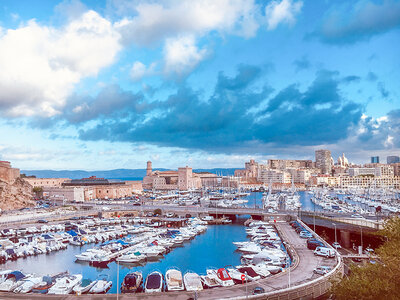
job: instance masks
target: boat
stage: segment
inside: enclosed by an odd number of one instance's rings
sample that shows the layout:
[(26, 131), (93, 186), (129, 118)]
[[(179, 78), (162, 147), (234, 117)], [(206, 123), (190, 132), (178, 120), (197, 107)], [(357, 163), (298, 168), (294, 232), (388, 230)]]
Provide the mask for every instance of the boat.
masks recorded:
[(4, 282), (6, 279), (8, 274), (12, 272), (12, 270), (2, 270), (4, 271), (0, 271), (0, 283)]
[(37, 293), (46, 294), (50, 288), (54, 285), (55, 281), (51, 276), (43, 276), (42, 281), (34, 287), (32, 288), (31, 292), (33, 293)]
[(63, 277), (59, 278), (57, 278), (55, 284), (48, 290), (48, 294), (67, 294), (71, 293), (74, 287), (82, 282), (82, 277), (81, 273), (76, 275), (67, 275)]
[(89, 291), (90, 294), (102, 294), (107, 293), (107, 292), (112, 286), (112, 281), (109, 281), (107, 275), (102, 275), (100, 277)]
[(5, 281), (0, 284), (0, 291), (4, 291), (8, 292), (12, 291), (16, 288), (24, 283), (23, 279), (24, 279), (28, 276), (26, 276), (22, 273), (19, 271), (14, 271), (6, 275)]
[(214, 275), (202, 275), (200, 276), (201, 280), (202, 284), (203, 284), (204, 288), (212, 288), (220, 286), (220, 284), (219, 283)]
[(213, 271), (216, 273), (217, 277), (218, 280), (221, 285), (222, 286), (226, 287), (227, 286), (233, 286), (234, 284), (233, 280), (232, 279), (229, 274), (225, 268), (220, 268), (216, 271)]
[(97, 281), (93, 281), (89, 279), (83, 279), (81, 284), (80, 285), (76, 285), (73, 289), (73, 292), (79, 295), (82, 294), (88, 293), (91, 288), (95, 285)]
[(172, 268), (172, 269), (167, 270), (165, 275), (166, 287), (168, 291), (183, 291), (184, 289), (183, 279), (181, 271)]
[(157, 271), (155, 271), (153, 272), (147, 276), (145, 284), (145, 291), (146, 293), (161, 292), (163, 289), (163, 277), (161, 273)]
[(133, 253), (127, 253), (117, 258), (116, 261), (120, 263), (136, 263), (146, 259), (146, 255), (142, 254), (138, 251), (137, 251)]
[(249, 281), (257, 280), (261, 278), (260, 276), (252, 267), (248, 266), (244, 266), (236, 269), (238, 270), (238, 271), (246, 275)]
[(188, 271), (190, 272), (186, 272), (184, 276), (184, 281), (185, 287), (187, 291), (199, 291), (203, 290), (203, 288), (200, 276), (196, 273), (192, 272)]
[(142, 290), (142, 286), (143, 278), (142, 272), (138, 271), (132, 273), (128, 273), (125, 277), (121, 285), (121, 292), (124, 293), (132, 293), (139, 292)]
[(15, 293), (27, 293), (31, 292), (32, 289), (43, 281), (43, 277), (27, 277), (29, 278), (23, 279), (23, 283), (17, 287), (12, 291)]

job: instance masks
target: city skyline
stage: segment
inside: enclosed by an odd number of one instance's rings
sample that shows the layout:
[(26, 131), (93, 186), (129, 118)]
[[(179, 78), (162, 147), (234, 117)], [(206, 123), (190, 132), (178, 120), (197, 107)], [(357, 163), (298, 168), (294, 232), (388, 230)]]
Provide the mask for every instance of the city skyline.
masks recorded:
[(400, 1), (319, 2), (286, 0), (278, 1), (110, 1), (43, 1), (32, 7), (28, 1), (3, 1), (0, 10), (0, 160), (8, 160), (19, 169), (95, 170), (144, 168), (146, 160), (151, 160), (157, 166), (168, 168), (189, 165), (194, 168), (237, 167), (252, 158), (258, 161), (277, 158), (288, 159), (314, 159), (314, 150), (329, 149), (334, 159), (343, 153), (355, 164), (368, 163), (372, 156), (380, 156), (382, 162), (386, 162), (386, 156), (400, 156), (400, 120), (399, 97), (400, 59), (396, 45), (400, 45)]

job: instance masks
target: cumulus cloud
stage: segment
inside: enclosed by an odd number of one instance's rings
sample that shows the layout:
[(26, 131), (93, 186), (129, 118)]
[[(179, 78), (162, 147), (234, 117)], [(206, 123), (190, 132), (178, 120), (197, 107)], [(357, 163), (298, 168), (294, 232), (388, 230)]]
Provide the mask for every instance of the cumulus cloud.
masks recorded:
[[(221, 33), (230, 33), (248, 37), (254, 36), (258, 26), (255, 16), (257, 13), (257, 7), (253, 0), (202, 0), (198, 1), (184, 0), (172, 0), (168, 1), (155, 1), (148, 3), (140, 2), (127, 6), (136, 13), (134, 17), (126, 17), (116, 24), (123, 37), (124, 42), (129, 44), (131, 43), (148, 46), (161, 41), (167, 38), (175, 37), (181, 35), (196, 35), (201, 36), (211, 31), (217, 31)], [(127, 7), (125, 2), (113, 5), (116, 6), (123, 6)]]
[(78, 18), (70, 22), (60, 29), (40, 25), (33, 20), (14, 30), (10, 29), (3, 32), (0, 38), (0, 110), (3, 115), (14, 116), (32, 116), (36, 115), (51, 116), (58, 114), (76, 84), (82, 79), (89, 76), (96, 76), (101, 69), (113, 63), (120, 48), (119, 35), (114, 29), (111, 23), (93, 11), (87, 11)]
[(362, 0), (354, 4), (350, 2), (340, 9), (336, 9), (327, 15), (320, 29), (316, 33), (324, 42), (344, 44), (349, 43), (353, 43), (358, 41), (367, 39), (375, 35), (400, 27), (400, 2), (392, 0), (385, 0), (377, 2), (367, 1)]
[(139, 61), (135, 61), (132, 66), (131, 70), (130, 71), (130, 76), (133, 81), (140, 81), (143, 77), (150, 76), (154, 74), (155, 74), (156, 63), (152, 63), (147, 67), (146, 65)]
[(319, 71), (314, 81), (305, 91), (301, 91), (297, 85), (291, 85), (271, 96), (272, 90), (263, 79), (265, 75), (264, 71), (257, 67), (244, 65), (239, 67), (237, 75), (231, 78), (220, 72), (213, 94), (207, 99), (203, 99), (200, 93), (184, 86), (165, 100), (158, 103), (153, 107), (148, 107), (139, 115), (145, 115), (145, 121), (135, 116), (120, 119), (106, 118), (99, 120), (95, 126), (80, 129), (80, 138), (84, 140), (103, 140), (133, 142), (144, 142), (161, 146), (221, 152), (231, 151), (238, 153), (261, 151), (268, 145), (269, 148), (291, 145), (311, 146), (323, 143), (333, 143), (348, 138), (349, 130), (358, 124), (362, 113), (362, 106), (344, 98), (341, 94), (342, 79), (337, 72)]
[(311, 62), (309, 60), (306, 56), (304, 56), (292, 62), (295, 67), (296, 72), (309, 69), (311, 66)]
[(286, 23), (290, 25), (294, 24), (296, 20), (295, 17), (300, 12), (303, 5), (302, 1), (282, 0), (281, 2), (277, 1), (273, 1), (268, 4), (265, 8), (265, 13), (267, 25), (267, 30), (273, 30), (281, 23)]
[(173, 38), (167, 39), (164, 49), (165, 63), (165, 67), (164, 69), (167, 74), (173, 73), (179, 75), (183, 75), (188, 72), (195, 68), (198, 63), (203, 59), (207, 52), (206, 49), (199, 49), (195, 44), (195, 40), (193, 36), (181, 36), (183, 37)]

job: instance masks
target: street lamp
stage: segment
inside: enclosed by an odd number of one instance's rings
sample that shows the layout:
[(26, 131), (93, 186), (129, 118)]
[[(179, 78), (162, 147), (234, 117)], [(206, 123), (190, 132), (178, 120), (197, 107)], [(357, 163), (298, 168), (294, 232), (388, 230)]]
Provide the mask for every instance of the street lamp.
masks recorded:
[(360, 226), (361, 234), (361, 251), (363, 251), (363, 243), (362, 230), (362, 226)]
[(337, 239), (336, 224), (334, 223), (331, 224), (335, 227), (335, 247), (337, 250)]

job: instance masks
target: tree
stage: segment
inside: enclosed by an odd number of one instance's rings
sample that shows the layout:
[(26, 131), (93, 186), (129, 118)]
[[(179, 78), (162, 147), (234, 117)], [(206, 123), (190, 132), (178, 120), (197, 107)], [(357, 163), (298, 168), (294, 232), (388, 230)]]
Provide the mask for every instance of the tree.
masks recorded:
[(34, 187), (33, 188), (33, 192), (35, 193), (39, 193), (43, 192), (43, 188), (41, 187), (36, 187), (38, 186)]
[(376, 252), (380, 260), (374, 264), (369, 263), (364, 266), (359, 267), (354, 265), (350, 267), (350, 275), (337, 282), (333, 282), (332, 292), (337, 299), (383, 299), (387, 300), (396, 299), (400, 299), (400, 217), (395, 217), (388, 220), (385, 225), (383, 230), (377, 233), (385, 238), (385, 242)]
[(161, 216), (162, 214), (162, 210), (160, 208), (156, 208), (158, 209), (155, 209), (153, 213), (155, 214), (153, 215), (157, 215)]

